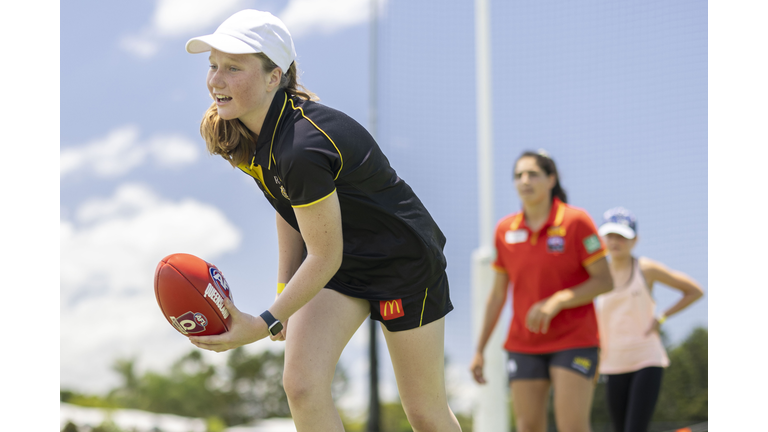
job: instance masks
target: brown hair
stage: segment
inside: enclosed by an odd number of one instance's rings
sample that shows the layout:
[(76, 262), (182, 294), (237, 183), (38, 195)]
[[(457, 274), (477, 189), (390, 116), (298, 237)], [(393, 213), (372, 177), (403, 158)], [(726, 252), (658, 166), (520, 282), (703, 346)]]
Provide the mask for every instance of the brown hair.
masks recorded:
[[(554, 175), (556, 179), (555, 185), (551, 190), (551, 199), (558, 198), (564, 203), (567, 203), (567, 196), (566, 192), (562, 187), (560, 183), (560, 177), (555, 163), (548, 153), (543, 150), (538, 151), (540, 152), (526, 151), (517, 159), (514, 166), (515, 166), (519, 160), (525, 157), (531, 157), (535, 158), (537, 166), (543, 170), (547, 176)], [(513, 180), (514, 178), (514, 167), (513, 168)]]
[[(255, 150), (258, 135), (247, 128), (239, 119), (225, 120), (219, 117), (216, 104), (214, 101), (204, 114), (201, 123), (200, 130), (201, 136), (205, 139), (207, 149), (211, 155), (220, 155), (234, 167), (249, 162)], [(288, 95), (314, 101), (319, 100), (317, 96), (298, 83), (298, 75), (295, 62), (293, 62), (286, 73), (282, 75), (279, 87), (285, 90)], [(278, 66), (262, 53), (255, 54), (262, 61), (262, 65), (264, 73), (270, 73)]]

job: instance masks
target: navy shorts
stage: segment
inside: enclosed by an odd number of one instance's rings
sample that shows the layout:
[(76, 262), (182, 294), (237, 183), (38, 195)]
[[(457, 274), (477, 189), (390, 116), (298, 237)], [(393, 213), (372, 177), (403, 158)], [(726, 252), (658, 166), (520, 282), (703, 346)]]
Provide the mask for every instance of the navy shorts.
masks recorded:
[(386, 300), (369, 300), (371, 313), (371, 319), (380, 321), (390, 332), (394, 332), (413, 329), (437, 320), (443, 317), (454, 308), (450, 299), (447, 275), (443, 273), (441, 277), (430, 286), (421, 291), (404, 298)]
[(589, 379), (594, 377), (597, 369), (598, 357), (598, 347), (589, 347), (587, 348), (578, 348), (543, 354), (530, 354), (515, 352), (508, 352), (507, 372), (509, 381), (520, 379), (550, 379), (549, 368), (555, 366), (573, 371)]

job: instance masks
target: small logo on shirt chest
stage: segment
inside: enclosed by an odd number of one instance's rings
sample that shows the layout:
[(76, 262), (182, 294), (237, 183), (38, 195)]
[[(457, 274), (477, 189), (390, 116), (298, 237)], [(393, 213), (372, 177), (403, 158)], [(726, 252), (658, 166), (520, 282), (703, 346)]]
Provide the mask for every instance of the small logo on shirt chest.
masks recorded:
[(290, 200), (289, 196), (284, 186), (278, 176), (274, 176), (274, 180), (276, 185), (279, 186), (281, 193), (284, 197), (285, 199)]
[(564, 251), (565, 241), (564, 237), (556, 236), (551, 236), (547, 238), (547, 248), (548, 252), (553, 253), (563, 253)]

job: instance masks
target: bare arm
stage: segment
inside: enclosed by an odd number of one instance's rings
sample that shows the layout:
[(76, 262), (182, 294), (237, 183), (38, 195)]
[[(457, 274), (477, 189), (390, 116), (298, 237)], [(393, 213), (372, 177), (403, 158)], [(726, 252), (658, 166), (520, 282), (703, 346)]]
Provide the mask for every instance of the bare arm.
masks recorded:
[[(301, 232), (301, 236), (307, 249), (307, 256), (289, 280), (283, 292), (276, 300), (269, 310), (275, 317), (283, 322), (315, 296), (322, 289), (338, 270), (342, 262), (343, 242), (341, 223), (341, 212), (337, 194), (334, 192), (331, 196), (313, 205), (294, 209)], [(287, 253), (295, 258), (296, 251), (288, 249)], [(290, 265), (286, 264), (285, 272), (290, 270)], [(282, 268), (279, 278), (284, 276)]]
[[(334, 193), (327, 198), (310, 206), (294, 209), (301, 232), (300, 236), (307, 248), (307, 257), (298, 267), (281, 294), (269, 309), (273, 316), (283, 322), (310, 300), (325, 286), (341, 265), (343, 246), (340, 208), (337, 195)], [(233, 324), (229, 331), (221, 335), (190, 337), (191, 342), (199, 347), (219, 352), (224, 351), (257, 341), (270, 335), (265, 320), (239, 311), (227, 298), (225, 304), (232, 314)], [(278, 220), (279, 246), (286, 257), (280, 259), (278, 278), (290, 275), (292, 268), (300, 261), (301, 247), (297, 237), (284, 228)]]
[(533, 333), (546, 333), (550, 322), (561, 310), (568, 309), (588, 304), (597, 296), (613, 289), (613, 282), (606, 258), (602, 258), (587, 266), (586, 269), (590, 276), (588, 280), (571, 288), (558, 291), (551, 296), (536, 303), (529, 309), (526, 319), (526, 327)]
[(492, 288), (487, 299), (481, 332), (478, 337), (478, 343), (475, 355), (470, 367), (474, 379), (479, 383), (484, 384), (486, 381), (483, 374), (484, 352), (485, 347), (493, 331), (506, 301), (507, 293), (507, 287), (509, 283), (509, 279), (507, 273), (496, 272)]
[[(703, 296), (703, 290), (697, 282), (689, 276), (681, 272), (673, 270), (660, 263), (646, 258), (642, 257), (638, 259), (639, 266), (648, 285), (650, 290), (657, 281), (683, 293), (683, 297), (663, 313), (663, 319), (679, 312)], [(648, 332), (657, 331), (661, 323), (655, 318)]]
[[(304, 250), (304, 241), (300, 233), (284, 220), (280, 214), (276, 212), (276, 223), (278, 242), (278, 265), (277, 282), (283, 289), (297, 271), (302, 262)], [(275, 341), (284, 341), (287, 334), (288, 320), (282, 322), (284, 327), (278, 334), (269, 338)], [(276, 294), (275, 299), (280, 295), (279, 289)]]

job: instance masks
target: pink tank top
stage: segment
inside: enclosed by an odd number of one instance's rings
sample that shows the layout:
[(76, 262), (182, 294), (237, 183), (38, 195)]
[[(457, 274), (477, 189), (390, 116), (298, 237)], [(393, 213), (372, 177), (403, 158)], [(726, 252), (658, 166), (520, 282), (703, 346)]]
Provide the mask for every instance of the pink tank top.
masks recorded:
[(639, 264), (635, 258), (632, 274), (628, 283), (596, 298), (595, 303), (600, 339), (600, 350), (599, 373), (604, 374), (616, 374), (633, 372), (643, 368), (652, 366), (665, 367), (669, 366), (669, 360), (658, 333), (654, 332), (646, 337), (645, 333), (654, 319), (655, 304), (641, 271)]

